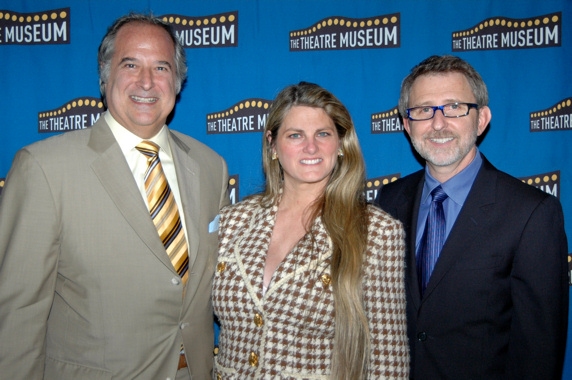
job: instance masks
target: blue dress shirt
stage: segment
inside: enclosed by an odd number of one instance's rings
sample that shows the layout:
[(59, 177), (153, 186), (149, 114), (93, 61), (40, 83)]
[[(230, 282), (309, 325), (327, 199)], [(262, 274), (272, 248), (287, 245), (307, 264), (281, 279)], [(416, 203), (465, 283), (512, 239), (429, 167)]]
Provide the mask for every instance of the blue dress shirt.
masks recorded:
[(469, 165), (460, 172), (444, 183), (441, 183), (432, 177), (427, 166), (425, 169), (425, 180), (419, 210), (419, 216), (417, 224), (416, 245), (416, 253), (424, 231), (427, 217), (432, 200), (431, 195), (432, 190), (438, 186), (441, 185), (448, 197), (443, 203), (446, 222), (445, 238), (445, 242), (459, 214), (482, 164), (482, 158), (478, 148), (475, 157)]

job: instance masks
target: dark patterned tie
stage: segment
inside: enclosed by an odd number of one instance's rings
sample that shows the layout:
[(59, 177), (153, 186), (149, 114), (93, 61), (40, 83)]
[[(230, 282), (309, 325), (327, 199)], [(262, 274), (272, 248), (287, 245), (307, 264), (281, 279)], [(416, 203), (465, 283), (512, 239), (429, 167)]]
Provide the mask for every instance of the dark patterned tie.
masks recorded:
[(420, 242), (417, 260), (417, 270), (421, 293), (423, 296), (428, 283), (444, 243), (446, 225), (444, 212), (442, 203), (447, 198), (447, 194), (442, 189), (440, 185), (431, 192), (432, 201), (428, 215), (423, 236)]
[(175, 269), (185, 284), (188, 278), (188, 249), (177, 205), (168, 183), (158, 156), (159, 146), (150, 141), (143, 141), (135, 148), (147, 157), (148, 165), (144, 179), (147, 198), (151, 216), (170, 259)]

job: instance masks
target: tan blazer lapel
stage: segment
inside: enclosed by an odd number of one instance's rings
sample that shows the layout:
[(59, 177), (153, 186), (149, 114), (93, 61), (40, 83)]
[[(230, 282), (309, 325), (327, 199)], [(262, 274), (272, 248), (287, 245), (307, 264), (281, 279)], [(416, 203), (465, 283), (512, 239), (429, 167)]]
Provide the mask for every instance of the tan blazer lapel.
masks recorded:
[(196, 161), (189, 155), (189, 147), (172, 133), (170, 133), (170, 144), (174, 162), (182, 205), (181, 205), (184, 215), (189, 246), (189, 270), (191, 270), (197, 258), (200, 238), (199, 233), (199, 227), (197, 224), (200, 219), (200, 201), (201, 197), (200, 190), (200, 184), (197, 182), (200, 177), (200, 168)]
[(175, 273), (174, 269), (160, 240), (132, 174), (120, 148), (107, 124), (101, 117), (93, 127), (88, 146), (98, 153), (99, 157), (92, 163), (92, 169), (111, 198), (128, 223), (158, 259)]

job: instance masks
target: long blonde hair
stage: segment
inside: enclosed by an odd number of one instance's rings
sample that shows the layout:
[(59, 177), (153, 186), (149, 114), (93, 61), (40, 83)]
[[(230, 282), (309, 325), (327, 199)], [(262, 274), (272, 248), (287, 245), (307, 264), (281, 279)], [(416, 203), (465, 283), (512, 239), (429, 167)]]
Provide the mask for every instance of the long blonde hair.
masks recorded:
[[(340, 156), (321, 197), (314, 202), (311, 214), (311, 221), (321, 215), (325, 228), (333, 243), (333, 252), (331, 267), (335, 312), (335, 334), (332, 361), (332, 379), (365, 379), (369, 358), (369, 327), (363, 304), (362, 287), (362, 269), (367, 242), (367, 227), (368, 223), (367, 208), (363, 193), (363, 187), (365, 180), (365, 164), (351, 117), (345, 106), (331, 93), (315, 84), (302, 82), (297, 85), (288, 86), (279, 93), (273, 103), (266, 125), (263, 140), (263, 166), (266, 177), (266, 185), (262, 197), (262, 206), (269, 207), (277, 201), (282, 187), (283, 175), (279, 161), (272, 159), (273, 144), (285, 116), (293, 106), (307, 106), (323, 109), (333, 121), (336, 127), (343, 156)], [(270, 130), (270, 139), (266, 136)]]

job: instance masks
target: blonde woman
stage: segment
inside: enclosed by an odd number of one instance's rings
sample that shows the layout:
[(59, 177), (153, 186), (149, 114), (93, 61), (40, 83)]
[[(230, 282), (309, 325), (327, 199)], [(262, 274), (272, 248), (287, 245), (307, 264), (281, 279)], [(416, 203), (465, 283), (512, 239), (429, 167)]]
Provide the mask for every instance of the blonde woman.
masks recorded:
[(223, 210), (219, 232), (219, 256), (213, 291), (214, 308), (221, 324), (218, 355), (215, 364), (215, 378), (226, 379), (266, 378), (279, 379), (354, 379), (408, 378), (409, 359), (406, 332), (404, 284), (404, 233), (401, 224), (382, 211), (366, 204), (363, 194), (365, 175), (364, 163), (352, 120), (346, 108), (334, 95), (317, 85), (303, 82), (283, 89), (274, 101), (267, 122), (263, 140), (263, 165), (266, 177), (266, 191)]

